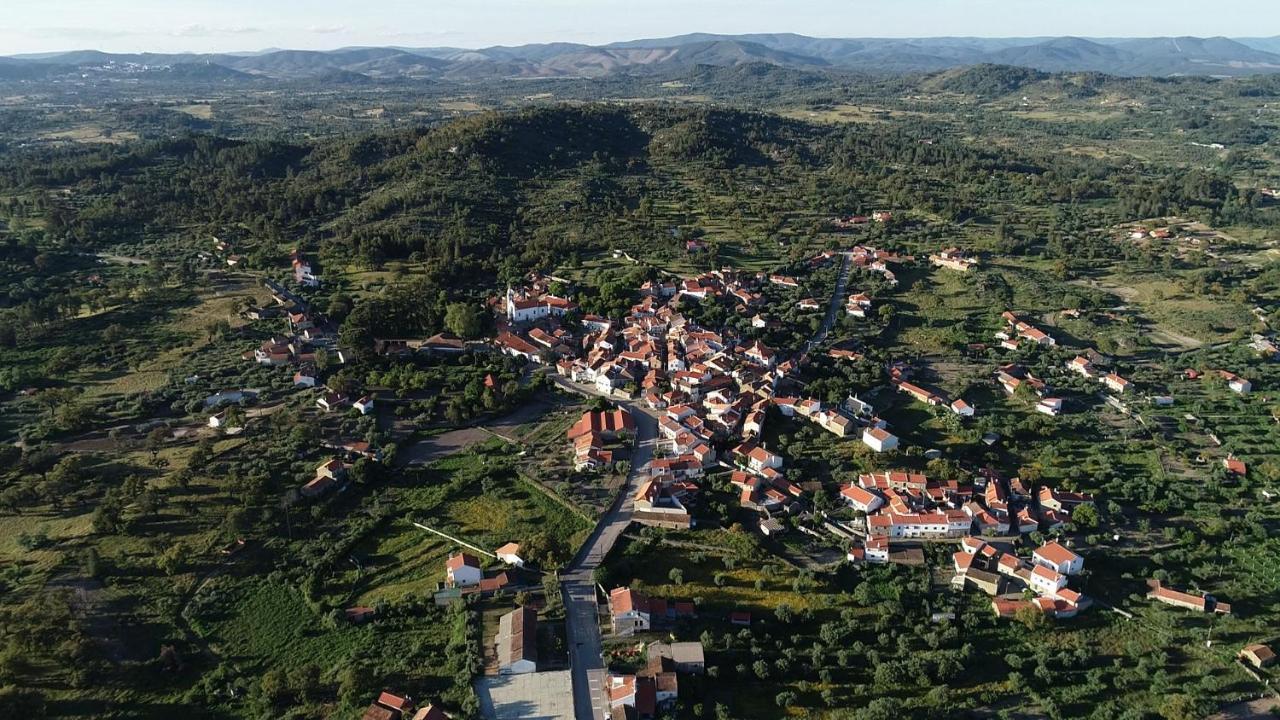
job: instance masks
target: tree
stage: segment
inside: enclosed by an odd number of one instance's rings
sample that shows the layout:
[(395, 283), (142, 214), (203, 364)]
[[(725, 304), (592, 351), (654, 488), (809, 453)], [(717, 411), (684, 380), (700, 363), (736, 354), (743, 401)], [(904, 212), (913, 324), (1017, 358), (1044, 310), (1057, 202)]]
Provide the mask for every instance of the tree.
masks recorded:
[(1028, 604), (1016, 610), (1014, 616), (1016, 620), (1026, 626), (1029, 630), (1033, 630), (1044, 627), (1047, 623), (1044, 612), (1034, 605)]
[(170, 433), (167, 427), (160, 426), (155, 428), (147, 434), (144, 446), (151, 455), (153, 464), (154, 464), (165, 441), (169, 439)]
[(447, 306), (444, 320), (446, 328), (456, 336), (466, 339), (473, 339), (480, 336), (482, 318), (478, 307), (471, 303), (452, 303)]
[(168, 576), (172, 576), (178, 573), (187, 561), (189, 554), (187, 546), (182, 541), (176, 541), (157, 557), (155, 566)]
[(284, 705), (290, 698), (290, 693), (288, 679), (283, 668), (270, 668), (264, 672), (260, 679), (259, 686), (263, 699), (273, 707)]
[(1078, 506), (1071, 514), (1071, 521), (1077, 527), (1083, 529), (1089, 529), (1098, 527), (1100, 520), (1097, 509), (1091, 504), (1086, 503)]
[(668, 576), (671, 581), (676, 584), (679, 585), (683, 584), (683, 573), (682, 569), (677, 567), (670, 570)]

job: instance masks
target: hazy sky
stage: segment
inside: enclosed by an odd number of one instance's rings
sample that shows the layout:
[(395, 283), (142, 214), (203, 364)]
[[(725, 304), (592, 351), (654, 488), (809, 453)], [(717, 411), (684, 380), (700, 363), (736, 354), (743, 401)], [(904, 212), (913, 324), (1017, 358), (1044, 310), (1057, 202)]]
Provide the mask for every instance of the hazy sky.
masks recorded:
[(92, 48), (113, 51), (239, 51), (278, 47), (324, 49), (353, 45), (453, 46), (470, 47), (552, 41), (595, 43), (696, 32), (791, 32), (828, 37), (909, 37), (951, 35), (998, 36), (1065, 35), (1108, 36), (1192, 35), (1260, 36), (1280, 34), (1280, 0), (942, 0), (0, 0), (0, 54)]

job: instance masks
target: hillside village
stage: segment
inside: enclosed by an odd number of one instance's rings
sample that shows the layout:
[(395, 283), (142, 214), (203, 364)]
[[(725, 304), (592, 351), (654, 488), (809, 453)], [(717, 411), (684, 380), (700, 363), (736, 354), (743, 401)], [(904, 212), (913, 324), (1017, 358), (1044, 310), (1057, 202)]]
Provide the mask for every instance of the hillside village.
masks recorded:
[[(823, 342), (837, 322), (873, 327), (892, 315), (898, 271), (918, 266), (916, 258), (859, 245), (815, 254), (786, 274), (722, 269), (683, 279), (651, 279), (633, 290), (639, 300), (618, 318), (583, 313), (573, 298), (573, 282), (535, 273), (492, 300), (494, 339), (484, 344), (444, 334), (424, 339), (376, 339), (375, 353), (389, 359), (424, 354), (445, 359), (490, 351), (553, 378), (562, 390), (595, 400), (563, 433), (566, 461), (579, 475), (623, 475), (624, 524), (697, 534), (708, 517), (708, 493), (721, 486), (731, 491), (737, 519), (793, 562), (815, 563), (796, 554), (795, 533), (835, 548), (847, 567), (924, 566), (935, 545), (954, 548), (943, 565), (955, 590), (987, 595), (993, 617), (1008, 622), (1037, 616), (1063, 621), (1098, 608), (1085, 589), (1086, 559), (1101, 554), (1068, 532), (1081, 508), (1095, 523), (1096, 498), (987, 465), (953, 466), (947, 475), (910, 469), (901, 460), (914, 454), (937, 457), (937, 450), (913, 447), (915, 427), (890, 423), (876, 407), (894, 393), (963, 425), (982, 417), (983, 407), (923, 379), (919, 363), (880, 355), (880, 386), (832, 404), (805, 392), (814, 362), (867, 365), (868, 347), (855, 341)], [(611, 646), (637, 636), (644, 666), (626, 671), (609, 669), (601, 691), (614, 717), (656, 718), (680, 698), (681, 676), (705, 673), (707, 649), (701, 641), (663, 642), (663, 634), (700, 625), (697, 603), (660, 598), (621, 584), (595, 599)], [(244, 316), (252, 322), (285, 322), (288, 334), (273, 335), (242, 356), (245, 361), (291, 373), (294, 390), (313, 393), (315, 413), (368, 416), (378, 412), (377, 392), (343, 380), (333, 372), (357, 357), (339, 343), (335, 326), (298, 294), (271, 279), (264, 281), (277, 307), (249, 307)], [(1037, 377), (1024, 364), (1027, 353), (1060, 345), (1052, 334), (1014, 311), (1004, 311), (991, 344), (974, 344), (970, 351), (1017, 354), (1021, 359), (996, 362), (988, 381), (1011, 399), (1027, 397), (1033, 412), (1051, 417), (1079, 411), (1080, 392), (1061, 393), (1055, 386), (1073, 376), (1098, 385), (1106, 404), (1128, 414), (1136, 397), (1157, 408), (1178, 403), (1162, 383), (1129, 381), (1117, 371), (1115, 361), (1091, 347), (1074, 345), (1058, 376)], [(542, 591), (548, 569), (527, 566), (518, 540), (489, 550), (432, 530), (460, 546), (444, 563), (436, 602), (497, 602), (506, 592)], [(501, 615), (491, 640), (487, 673), (497, 677), (537, 674), (573, 695), (574, 659), (548, 659), (536, 605), (523, 605)], [(840, 441), (860, 444), (872, 468), (833, 488), (790, 469), (787, 455), (770, 443), (778, 428), (810, 425)], [(381, 449), (355, 438), (324, 441), (331, 453), (297, 491), (313, 501), (345, 487), (354, 462), (381, 462)], [(241, 405), (255, 399), (253, 391), (228, 390), (210, 398), (208, 428), (227, 436), (242, 432), (247, 419)], [(1209, 595), (1171, 589), (1152, 577), (1148, 600), (1205, 613), (1230, 613), (1230, 605)], [(769, 315), (779, 300), (814, 318), (812, 335), (796, 346), (772, 346), (764, 339), (788, 337)], [(940, 272), (968, 273), (982, 265), (981, 258), (951, 246), (927, 257)], [(388, 690), (369, 707), (365, 720), (407, 718), (413, 702)], [(1251, 382), (1225, 368), (1187, 368), (1181, 380), (1220, 379), (1233, 393), (1248, 395)], [(707, 306), (723, 306), (753, 331), (753, 336), (696, 320)], [(303, 290), (321, 285), (307, 256), (294, 250), (290, 258), (293, 284)], [(633, 465), (642, 418), (656, 429), (651, 459)], [(752, 611), (729, 606), (716, 622), (751, 628)], [(350, 623), (377, 621), (378, 609), (358, 604), (343, 611)], [(891, 214), (834, 221), (837, 231), (893, 219)], [(839, 276), (834, 289), (813, 284), (807, 275), (824, 269)], [(1266, 645), (1257, 645), (1245, 659), (1259, 667), (1270, 662)], [(1230, 474), (1245, 476), (1246, 463), (1228, 454), (1221, 462)], [(437, 706), (426, 705), (411, 717), (443, 717)], [(599, 635), (600, 627), (576, 628), (570, 614), (566, 631)], [(830, 491), (843, 511), (835, 514), (821, 498)], [(232, 266), (237, 256), (221, 241), (217, 249)], [(1267, 338), (1254, 336), (1253, 348), (1268, 355)], [(484, 388), (497, 387), (490, 373)]]
[[(200, 128), (252, 137), (174, 136), (193, 117), (167, 97), (146, 112), (155, 133), (138, 142), (74, 150), (55, 138), (5, 152), (49, 153), (0, 182), (0, 255), (10, 283), (0, 310), (0, 424), (12, 438), (0, 476), (0, 717), (59, 717), (360, 718), (364, 720), (908, 718), (1199, 718), (1267, 711), (1277, 694), (1280, 438), (1276, 204), (1265, 84), (1023, 76), (1004, 68), (811, 88), (803, 76), (785, 80), (799, 101), (783, 115), (715, 106), (725, 89), (777, 83), (779, 68), (737, 67), (660, 84), (647, 77), (617, 78), (618, 103), (582, 103), (569, 79), (495, 98), (448, 93), (439, 110), (350, 76), (336, 95), (243, 99), (297, 123), (390, 126), (379, 134), (266, 140), (210, 109)], [(679, 99), (668, 105), (631, 97), (633, 89)]]
[[(728, 484), (745, 525), (772, 541), (799, 531), (841, 548), (839, 555), (852, 568), (890, 564), (923, 566), (931, 543), (953, 546), (947, 566), (955, 589), (987, 595), (993, 617), (1007, 621), (1038, 615), (1063, 621), (1096, 608), (1080, 581), (1087, 557), (1100, 553), (1063, 534), (1082, 507), (1095, 517), (1095, 497), (978, 465), (943, 478), (904, 468), (899, 460), (912, 452), (913, 427), (890, 424), (871, 402), (855, 394), (830, 404), (805, 393), (806, 372), (819, 356), (832, 363), (867, 364), (866, 347), (846, 342), (826, 346), (821, 342), (837, 321), (869, 324), (889, 315), (898, 281), (894, 269), (916, 265), (915, 258), (860, 245), (807, 258), (798, 275), (718, 269), (685, 279), (653, 279), (634, 289), (639, 299), (621, 318), (583, 314), (565, 279), (535, 275), (490, 302), (496, 331), (489, 347), (442, 334), (426, 339), (378, 339), (375, 351), (387, 358), (422, 353), (445, 357), (490, 350), (553, 376), (563, 389), (605, 403), (581, 413), (563, 435), (569, 463), (577, 473), (625, 474), (626, 523), (697, 534), (713, 477)], [(655, 598), (623, 584), (597, 599), (611, 643), (640, 635), (646, 666), (633, 672), (609, 672), (603, 692), (615, 717), (654, 718), (678, 700), (681, 675), (706, 671), (702, 642), (662, 643), (660, 631), (697, 625), (696, 603)], [(291, 371), (294, 388), (315, 394), (316, 412), (370, 414), (378, 409), (375, 393), (322, 380), (356, 356), (339, 345), (334, 327), (298, 295), (270, 279), (267, 286), (280, 309), (250, 308), (250, 321), (285, 320), (290, 334), (271, 337), (242, 357), (261, 366)], [(823, 485), (789, 470), (786, 454), (770, 448), (770, 425), (808, 423), (838, 440), (860, 443), (876, 468), (833, 490), (847, 518), (819, 508)], [(528, 569), (517, 541), (491, 550), (463, 544), (445, 563), (438, 601), (492, 598), (519, 588), (541, 588), (540, 571)], [(780, 347), (696, 320), (700, 307), (720, 304), (757, 331), (771, 332), (769, 293), (810, 294), (804, 274), (826, 268), (841, 276), (831, 296), (786, 301), (817, 319), (813, 336), (800, 347)], [(492, 672), (501, 677), (538, 673), (570, 682), (539, 650), (539, 613), (527, 604), (502, 615), (492, 641)], [(1149, 404), (1166, 407), (1177, 402), (1161, 387), (1139, 386), (1112, 369), (1114, 361), (1091, 347), (1076, 347), (1061, 372), (1099, 384), (1107, 403), (1121, 410), (1146, 390)], [(887, 357), (879, 369), (883, 389), (967, 424), (982, 416), (982, 408), (919, 379), (918, 365)], [(1029, 396), (1034, 412), (1053, 417), (1073, 410), (1050, 377), (1040, 378), (1015, 360), (995, 366), (990, 382), (1011, 398)], [(361, 440), (327, 442), (334, 453), (298, 491), (313, 500), (342, 487), (355, 460), (380, 461), (379, 450)], [(1058, 346), (1052, 334), (1014, 312), (1004, 311), (992, 346), (1005, 353)], [(1152, 578), (1148, 599), (1201, 612), (1229, 613), (1230, 606), (1214, 597), (1173, 590)], [(236, 390), (211, 404), (228, 408), (209, 415), (209, 427), (226, 435), (241, 432), (245, 421)], [(982, 259), (952, 247), (928, 256), (929, 263), (944, 272), (969, 273)], [(409, 700), (385, 692), (364, 715), (367, 720), (408, 716)], [(653, 456), (647, 463), (631, 465), (641, 414), (657, 428)], [(1249, 394), (1252, 383), (1227, 369), (1185, 369), (1184, 379), (1217, 376), (1236, 394)], [(305, 255), (291, 255), (294, 284), (316, 288), (321, 282)], [(356, 605), (344, 611), (349, 622), (364, 623), (378, 616), (375, 608)], [(751, 611), (730, 607), (720, 622), (750, 628)], [(1229, 455), (1222, 461), (1230, 473), (1245, 475), (1245, 463)], [(873, 220), (856, 217), (833, 225), (847, 230)], [(857, 290), (860, 279), (874, 278), (880, 291)], [(432, 717), (440, 710), (429, 705), (412, 717)], [(498, 561), (487, 569), (479, 553)]]

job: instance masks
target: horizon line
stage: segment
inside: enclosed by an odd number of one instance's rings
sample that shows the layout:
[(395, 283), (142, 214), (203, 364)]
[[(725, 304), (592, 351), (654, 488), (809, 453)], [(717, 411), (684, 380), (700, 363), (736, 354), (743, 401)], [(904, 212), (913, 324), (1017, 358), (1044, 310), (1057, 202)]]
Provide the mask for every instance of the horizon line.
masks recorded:
[(817, 40), (1036, 40), (1071, 38), (1093, 41), (1124, 40), (1152, 40), (1168, 38), (1225, 39), (1234, 41), (1245, 40), (1280, 39), (1280, 34), (1268, 35), (1055, 35), (905, 35), (823, 36), (784, 31), (759, 31), (736, 33), (723, 33), (703, 31), (691, 31), (672, 35), (644, 37), (591, 43), (563, 40), (541, 40), (512, 45), (494, 44), (469, 47), (460, 45), (350, 44), (321, 49), (313, 48), (272, 46), (258, 49), (197, 51), (193, 50), (160, 51), (150, 50), (102, 50), (91, 46), (61, 50), (35, 51), (1, 55), (0, 57), (18, 59), (44, 57), (84, 52), (97, 52), (110, 55), (247, 55), (291, 51), (327, 53), (349, 50), (385, 48), (414, 50), (439, 49), (478, 51), (499, 48), (511, 49), (531, 46), (561, 44), (595, 48), (605, 48), (613, 44), (668, 40), (697, 35), (703, 35), (722, 38), (739, 38), (756, 35), (788, 35)]

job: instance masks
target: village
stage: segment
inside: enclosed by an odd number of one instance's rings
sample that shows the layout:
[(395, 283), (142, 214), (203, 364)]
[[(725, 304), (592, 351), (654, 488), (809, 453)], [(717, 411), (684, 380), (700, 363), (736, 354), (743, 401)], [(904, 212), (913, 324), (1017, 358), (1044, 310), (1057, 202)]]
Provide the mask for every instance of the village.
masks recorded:
[[(636, 289), (639, 299), (622, 318), (583, 314), (566, 279), (534, 274), (490, 302), (495, 329), (492, 342), (473, 342), (444, 333), (426, 339), (377, 339), (374, 351), (385, 358), (498, 353), (551, 378), (559, 389), (596, 402), (571, 424), (562, 441), (576, 473), (627, 476), (620, 490), (622, 511), (600, 521), (697, 534), (711, 484), (727, 483), (735, 495), (739, 521), (769, 543), (796, 532), (836, 549), (845, 567), (924, 566), (931, 547), (951, 547), (948, 584), (956, 591), (986, 595), (995, 619), (1024, 622), (1031, 616), (1065, 620), (1098, 608), (1085, 591), (1086, 561), (1096, 552), (1069, 531), (1076, 513), (1096, 514), (1094, 497), (981, 465), (942, 477), (911, 469), (902, 460), (917, 451), (936, 459), (938, 450), (912, 447), (913, 428), (893, 425), (876, 409), (888, 392), (963, 424), (982, 416), (978, 404), (919, 379), (919, 365), (891, 358), (879, 368), (883, 386), (833, 404), (806, 394), (804, 376), (818, 353), (827, 363), (868, 363), (867, 347), (852, 342), (822, 343), (837, 321), (871, 326), (890, 314), (898, 271), (917, 266), (916, 258), (858, 245), (844, 251), (826, 250), (805, 260), (802, 272), (828, 268), (841, 276), (830, 297), (817, 297), (798, 275), (722, 269), (683, 279), (651, 279)], [(613, 648), (591, 660), (575, 649), (555, 657), (542, 648), (538, 605), (522, 605), (501, 614), (486, 643), (486, 673), (478, 682), (486, 717), (502, 717), (532, 697), (550, 716), (572, 717), (573, 706), (589, 703), (609, 717), (653, 718), (680, 698), (681, 677), (704, 675), (708, 649), (697, 639), (672, 641), (709, 622), (750, 629), (754, 617), (748, 608), (700, 609), (695, 602), (653, 596), (626, 585), (593, 588), (582, 613), (566, 612), (566, 634), (578, 646)], [(335, 327), (298, 295), (268, 279), (275, 306), (246, 309), (250, 321), (286, 321), (289, 334), (273, 336), (242, 356), (248, 362), (291, 372), (294, 389), (315, 394), (315, 413), (370, 416), (378, 410), (376, 393), (324, 382), (333, 370), (356, 359), (339, 344)], [(541, 592), (556, 569), (527, 566), (518, 537), (497, 548), (480, 547), (424, 527), (461, 547), (445, 561), (436, 602), (496, 601), (508, 592)], [(861, 445), (875, 468), (834, 488), (789, 471), (787, 455), (771, 446), (769, 424), (816, 427), (838, 440)], [(781, 291), (794, 308), (815, 318), (813, 338), (802, 347), (771, 347), (761, 339), (698, 323), (688, 312), (708, 303), (725, 306), (757, 330), (777, 329), (768, 312)], [(1078, 347), (1061, 372), (1099, 385), (1101, 401), (1123, 412), (1138, 396), (1154, 407), (1177, 402), (1163, 386), (1143, 387), (1111, 369), (1114, 361), (1091, 347)], [(991, 384), (1012, 399), (1028, 397), (1030, 411), (1052, 418), (1078, 410), (1081, 400), (1055, 390), (1061, 379), (1038, 377), (1016, 360), (991, 369)], [(330, 454), (297, 491), (313, 501), (342, 490), (354, 461), (380, 462), (381, 451), (364, 440), (338, 437), (323, 442)], [(992, 343), (971, 346), (969, 351), (1020, 353), (1058, 346), (1054, 336), (1017, 312), (1004, 311)], [(231, 436), (242, 431), (252, 391), (227, 390), (210, 399), (209, 429)], [(1152, 578), (1147, 599), (1201, 613), (1230, 614), (1230, 605), (1210, 595), (1172, 588)], [(369, 707), (365, 720), (444, 717), (430, 703), (411, 714), (412, 700), (388, 690)], [(952, 246), (927, 256), (940, 272), (971, 273), (984, 260)], [(1224, 368), (1187, 368), (1182, 380), (1213, 376), (1241, 396), (1252, 391), (1250, 381)], [(295, 285), (315, 289), (321, 281), (304, 254), (291, 256)], [(1243, 661), (1260, 668), (1273, 662), (1268, 646), (1256, 644), (1241, 649)], [(351, 623), (376, 621), (376, 608), (355, 605), (344, 612)], [(643, 425), (653, 425), (652, 449), (638, 456)], [(1228, 472), (1244, 476), (1245, 463), (1229, 455), (1221, 460)], [(818, 497), (830, 491), (842, 512), (819, 509)], [(618, 653), (640, 659), (617, 671), (607, 661)], [(610, 539), (594, 548), (598, 568), (613, 547)], [(1251, 340), (1259, 353), (1275, 352), (1260, 335)], [(558, 571), (571, 597), (573, 567)], [(854, 217), (835, 224), (854, 228), (873, 219)]]

